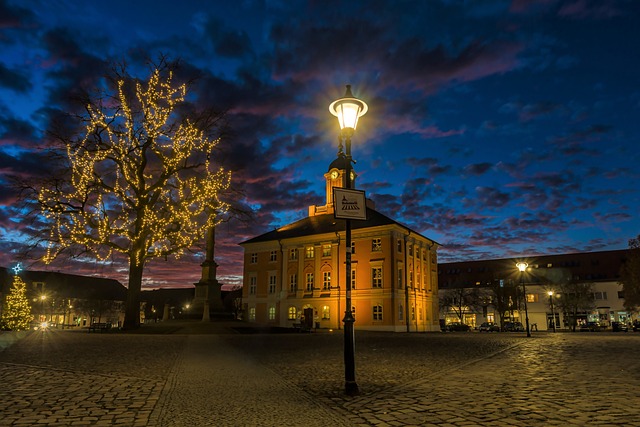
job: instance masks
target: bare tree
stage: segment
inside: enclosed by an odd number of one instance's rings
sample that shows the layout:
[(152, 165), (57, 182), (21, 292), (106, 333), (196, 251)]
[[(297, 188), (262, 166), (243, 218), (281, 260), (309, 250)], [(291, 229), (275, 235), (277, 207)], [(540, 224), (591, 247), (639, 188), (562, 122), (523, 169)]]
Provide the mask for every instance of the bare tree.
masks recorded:
[(621, 268), (620, 275), (620, 281), (619, 283), (623, 285), (624, 305), (625, 309), (630, 312), (637, 312), (640, 305), (640, 234), (637, 237), (629, 240), (629, 249), (627, 258)]
[(202, 237), (207, 229), (216, 225), (228, 207), (219, 197), (229, 186), (230, 174), (213, 160), (214, 149), (218, 143), (223, 115), (210, 111), (199, 113), (191, 111), (181, 116), (179, 107), (187, 95), (187, 84), (174, 84), (173, 67), (162, 60), (145, 82), (138, 81), (128, 75), (124, 67), (115, 73), (112, 91), (88, 100), (85, 114), (77, 118), (83, 126), (82, 133), (70, 136), (57, 136), (66, 149), (65, 171), (55, 180), (39, 188), (38, 201), (50, 225), (49, 244), (44, 262), (51, 262), (66, 248), (83, 247), (101, 261), (119, 253), (125, 257), (129, 266), (129, 276), (124, 328), (133, 329), (140, 325), (140, 294), (144, 267), (147, 260), (155, 257), (180, 256)]
[(556, 309), (564, 313), (565, 318), (569, 319), (569, 326), (575, 333), (577, 325), (577, 321), (579, 313), (588, 312), (592, 311), (595, 307), (593, 290), (594, 286), (593, 283), (586, 283), (573, 280), (569, 280), (558, 284), (560, 291), (560, 296), (555, 302)]
[(481, 307), (483, 299), (480, 293), (479, 289), (462, 288), (446, 289), (439, 301), (441, 309), (449, 310), (453, 311), (460, 320), (461, 323), (464, 323), (464, 315), (468, 312), (474, 311)]

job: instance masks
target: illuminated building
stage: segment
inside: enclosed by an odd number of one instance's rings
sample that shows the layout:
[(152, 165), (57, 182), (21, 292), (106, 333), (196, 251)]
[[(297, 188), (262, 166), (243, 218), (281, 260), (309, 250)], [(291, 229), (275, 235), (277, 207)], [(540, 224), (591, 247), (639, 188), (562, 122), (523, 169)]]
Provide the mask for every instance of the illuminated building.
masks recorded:
[[(341, 329), (345, 308), (346, 279), (352, 281), (352, 308), (355, 313), (355, 329), (395, 331), (439, 331), (438, 314), (437, 253), (438, 243), (376, 211), (371, 201), (367, 200), (367, 220), (352, 220), (352, 246), (351, 277), (345, 278), (345, 221), (334, 217), (333, 188), (344, 188), (344, 174), (347, 169), (345, 156), (340, 152), (325, 174), (326, 203), (321, 206), (310, 206), (307, 217), (241, 243), (244, 250), (244, 281), (243, 292), (244, 314), (246, 321), (281, 327), (326, 328)], [(352, 179), (357, 178), (352, 170)]]
[[(441, 263), (438, 267), (439, 294), (441, 299), (450, 293), (460, 292), (475, 293), (477, 301), (468, 305), (463, 315), (462, 322), (476, 328), (485, 321), (500, 324), (495, 295), (497, 289), (510, 294), (512, 307), (507, 310), (505, 321), (518, 321), (525, 324), (524, 307), (518, 305), (521, 275), (515, 266), (520, 260), (529, 264), (522, 277), (525, 282), (529, 315), (533, 330), (553, 330), (554, 324), (557, 330), (567, 330), (573, 327), (573, 316), (577, 327), (588, 322), (597, 322), (604, 329), (610, 329), (613, 322), (628, 323), (635, 319), (624, 307), (624, 297), (620, 281), (620, 269), (626, 258), (627, 250), (608, 251), (537, 256), (524, 259), (518, 258)], [(574, 298), (575, 288), (580, 286), (585, 290), (584, 302), (576, 307), (575, 313), (567, 309), (567, 299)], [(440, 315), (443, 323), (460, 322), (456, 309), (442, 306)]]

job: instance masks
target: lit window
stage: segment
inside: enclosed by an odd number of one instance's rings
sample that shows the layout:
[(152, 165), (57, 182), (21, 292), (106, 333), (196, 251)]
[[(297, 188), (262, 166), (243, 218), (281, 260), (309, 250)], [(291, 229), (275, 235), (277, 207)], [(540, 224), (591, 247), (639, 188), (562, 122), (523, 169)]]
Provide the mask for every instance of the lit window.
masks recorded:
[(382, 245), (381, 238), (375, 238), (373, 239), (372, 240), (372, 249), (370, 249), (374, 252), (381, 251), (382, 249)]
[(382, 288), (383, 283), (382, 272), (382, 267), (373, 267), (372, 270), (372, 287), (375, 288)]
[(325, 257), (330, 257), (331, 255), (331, 245), (323, 245), (322, 248), (322, 256)]
[(276, 275), (274, 274), (270, 274), (269, 277), (269, 292), (270, 294), (274, 294), (276, 291)]
[(295, 306), (290, 306), (288, 309), (288, 319), (291, 320), (296, 320), (297, 318), (297, 310)]
[(258, 259), (258, 254), (256, 253), (251, 253), (251, 258), (250, 263), (252, 264), (256, 264)]
[(323, 289), (325, 290), (329, 290), (331, 287), (331, 272), (327, 271), (323, 272)]
[(273, 250), (275, 251), (270, 251), (270, 262), (273, 262), (277, 261), (277, 251)]
[(315, 248), (312, 246), (307, 246), (305, 250), (305, 258), (310, 259), (314, 258), (315, 254)]
[(404, 320), (404, 316), (403, 307), (404, 306), (400, 305), (398, 307), (398, 320)]
[(256, 319), (256, 311), (255, 307), (251, 307), (249, 310), (249, 320), (251, 320), (255, 321)]
[(411, 258), (413, 255), (413, 245), (408, 245), (408, 253)]
[(376, 305), (374, 306), (373, 307), (373, 320), (376, 321), (382, 321), (383, 319), (383, 315), (382, 306), (380, 305)]
[(274, 306), (270, 306), (268, 312), (268, 316), (269, 320), (275, 320), (276, 316), (276, 309)]
[(255, 295), (257, 290), (257, 277), (253, 276), (248, 279), (250, 280), (249, 293), (251, 295)]
[(298, 252), (297, 249), (294, 248), (289, 250), (289, 259), (292, 260), (297, 260), (298, 256)]
[(415, 306), (412, 305), (411, 308), (411, 320), (415, 320)]
[(326, 305), (322, 307), (322, 319), (324, 320), (326, 320), (330, 319), (330, 307)]
[(312, 291), (314, 286), (314, 277), (313, 273), (306, 273), (306, 291)]
[(289, 291), (293, 293), (294, 292), (296, 292), (297, 288), (297, 274), (291, 274), (289, 277)]

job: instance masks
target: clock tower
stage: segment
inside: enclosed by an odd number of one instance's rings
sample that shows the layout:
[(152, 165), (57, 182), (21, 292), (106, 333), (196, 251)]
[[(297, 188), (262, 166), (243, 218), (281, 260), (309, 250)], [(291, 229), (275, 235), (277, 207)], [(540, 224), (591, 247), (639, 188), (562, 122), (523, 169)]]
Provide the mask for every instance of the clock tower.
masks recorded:
[[(320, 206), (314, 205), (309, 207), (309, 216), (324, 214), (334, 213), (333, 194), (333, 187), (344, 188), (346, 179), (347, 160), (341, 149), (339, 150), (338, 156), (329, 166), (328, 171), (324, 174), (325, 182), (325, 186), (326, 202), (324, 206)], [(351, 178), (352, 188), (355, 187), (355, 182), (357, 175), (352, 167), (351, 172)]]

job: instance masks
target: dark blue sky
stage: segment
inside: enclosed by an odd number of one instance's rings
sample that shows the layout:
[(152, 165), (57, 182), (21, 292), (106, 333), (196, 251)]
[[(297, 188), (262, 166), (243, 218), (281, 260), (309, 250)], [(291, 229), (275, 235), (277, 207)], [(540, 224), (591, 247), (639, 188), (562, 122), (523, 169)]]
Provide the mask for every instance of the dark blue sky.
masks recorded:
[[(78, 86), (92, 87), (113, 61), (125, 60), (144, 77), (144, 59), (162, 54), (182, 60), (184, 72), (201, 75), (192, 95), (194, 102), (228, 109), (234, 136), (223, 143), (225, 164), (234, 171), (233, 180), (247, 197), (240, 201), (256, 211), (251, 223), (230, 222), (219, 227), (217, 253), (220, 277), (226, 284), (240, 281), (243, 254), (237, 243), (307, 215), (307, 206), (324, 202), (323, 174), (336, 155), (338, 126), (327, 105), (344, 94), (344, 84), (351, 84), (355, 95), (369, 104), (369, 113), (362, 118), (352, 143), (359, 186), (376, 202), (377, 209), (442, 244), (440, 261), (447, 261), (619, 249), (640, 233), (640, 149), (640, 5), (634, 0), (448, 1), (128, 1), (0, 1), (0, 265), (13, 265), (31, 232), (15, 205), (15, 193), (7, 186), (7, 175), (29, 176), (42, 170), (38, 149), (52, 117), (68, 108), (67, 97)], [(146, 270), (148, 286), (191, 284), (199, 279), (200, 252), (177, 261), (153, 261)], [(106, 265), (78, 259), (51, 267), (65, 271), (108, 275), (126, 281), (126, 267), (116, 262)], [(41, 263), (28, 263), (31, 269), (44, 269)]]

